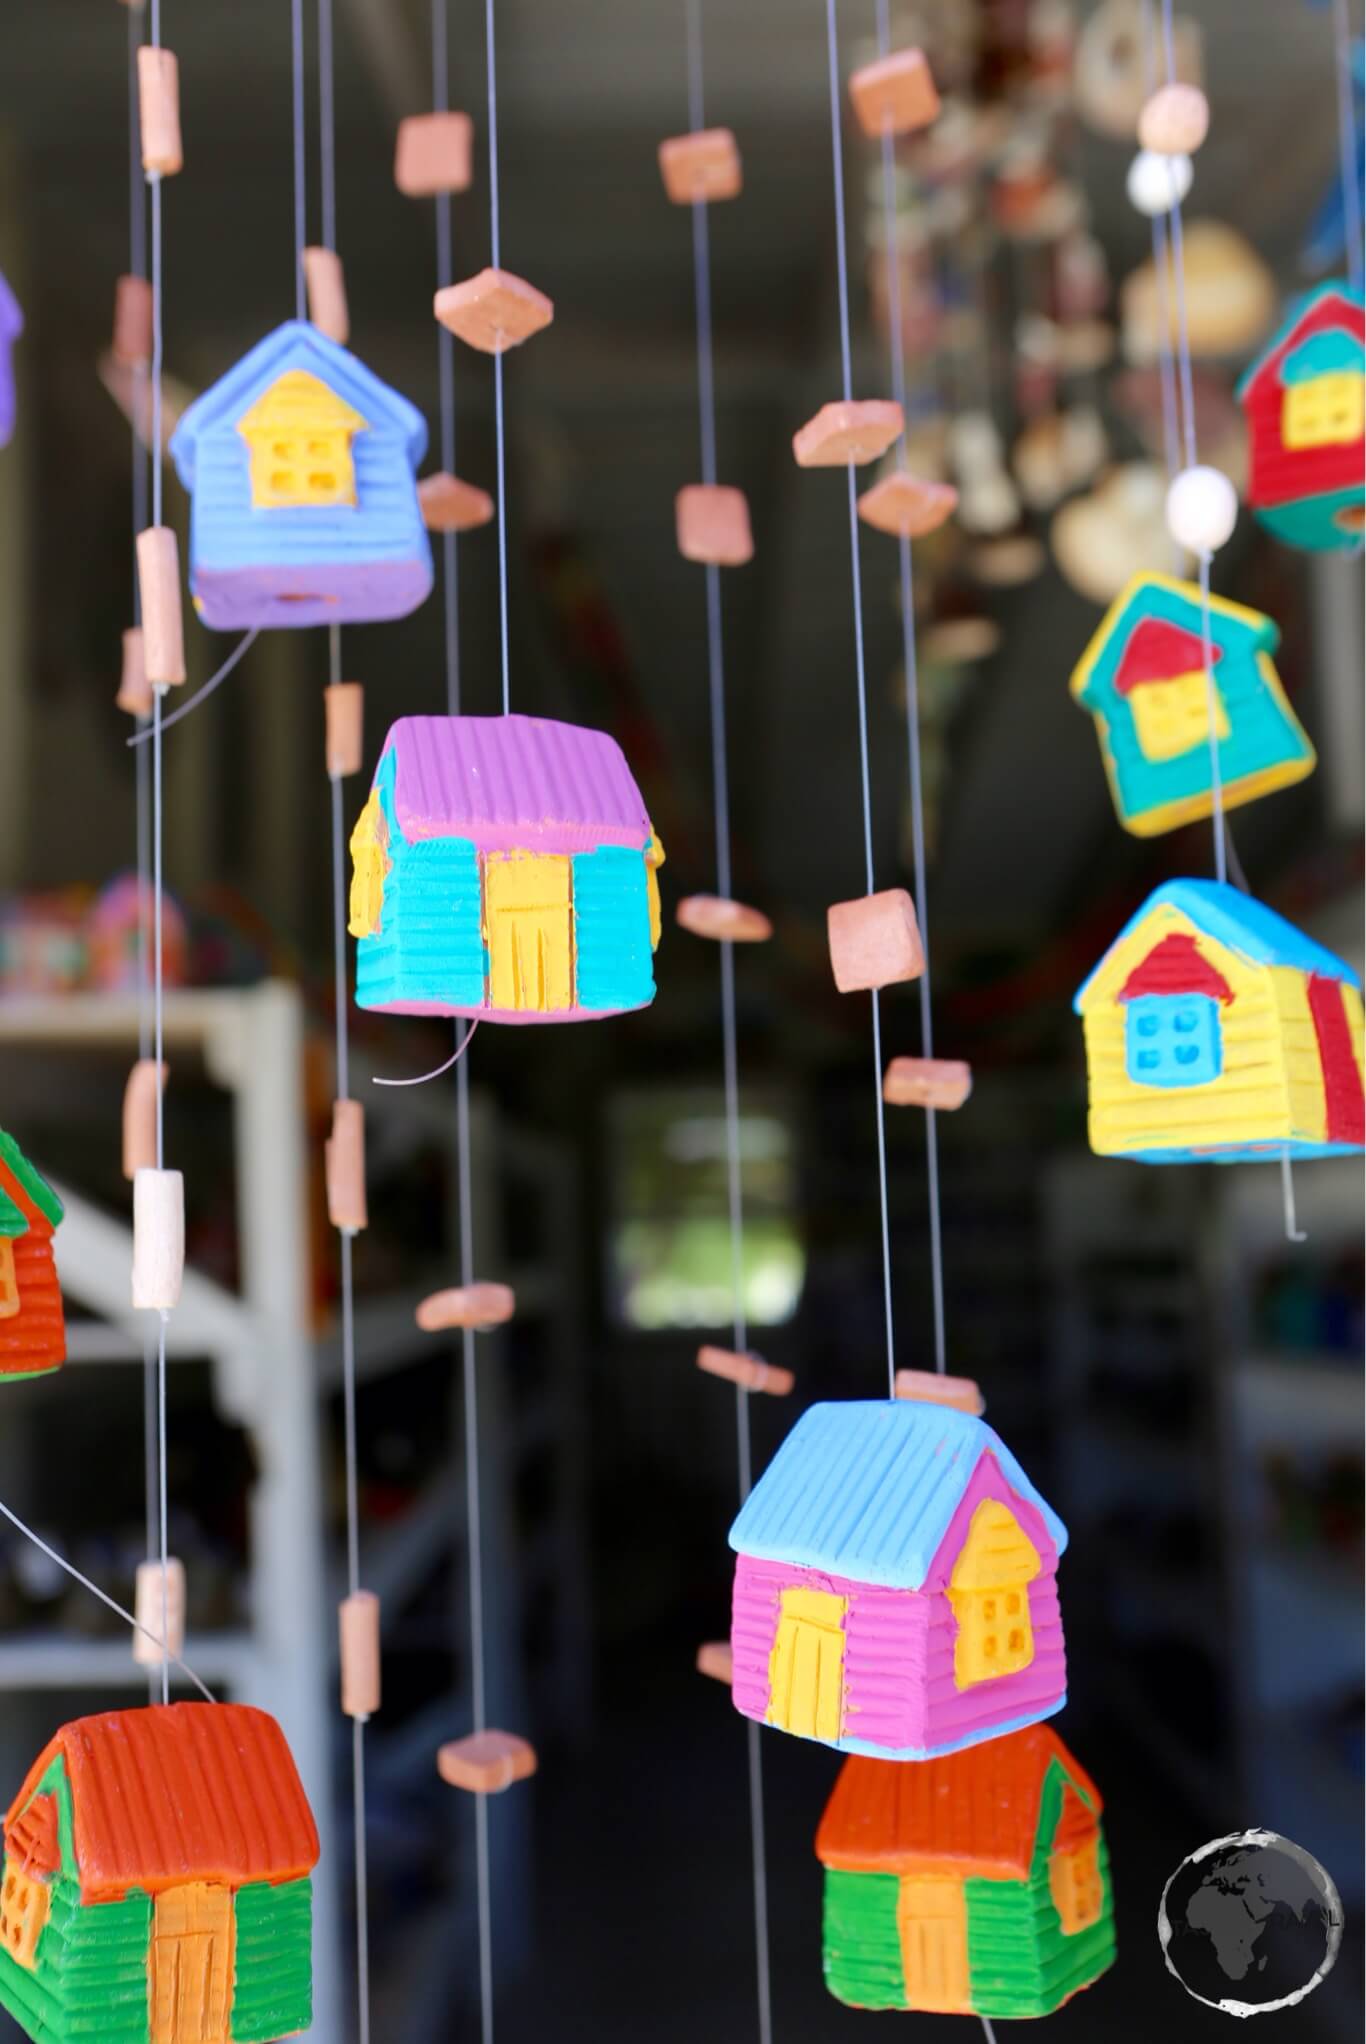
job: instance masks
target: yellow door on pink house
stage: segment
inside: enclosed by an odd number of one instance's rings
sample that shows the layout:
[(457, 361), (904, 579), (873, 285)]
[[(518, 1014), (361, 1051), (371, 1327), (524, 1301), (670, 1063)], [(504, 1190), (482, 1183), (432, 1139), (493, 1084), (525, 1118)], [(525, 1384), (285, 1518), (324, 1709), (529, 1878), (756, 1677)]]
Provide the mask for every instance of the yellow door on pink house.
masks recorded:
[(155, 1900), (149, 1968), (149, 2044), (228, 2044), (234, 1977), (234, 1924), (232, 1891), (218, 1884), (193, 1882), (167, 1890)]
[(900, 1881), (897, 1916), (908, 2005), (921, 2010), (950, 2013), (969, 2012), (970, 2000), (965, 1886), (962, 1878), (910, 1875)]
[(834, 1742), (842, 1735), (846, 1599), (834, 1593), (791, 1587), (782, 1590), (778, 1625), (770, 1660), (770, 1696), (767, 1721), (796, 1735)]
[(496, 1009), (538, 1012), (563, 1011), (573, 1006), (571, 867), (569, 856), (516, 853), (488, 855), (485, 867), (485, 926), (489, 957), (489, 1005)]

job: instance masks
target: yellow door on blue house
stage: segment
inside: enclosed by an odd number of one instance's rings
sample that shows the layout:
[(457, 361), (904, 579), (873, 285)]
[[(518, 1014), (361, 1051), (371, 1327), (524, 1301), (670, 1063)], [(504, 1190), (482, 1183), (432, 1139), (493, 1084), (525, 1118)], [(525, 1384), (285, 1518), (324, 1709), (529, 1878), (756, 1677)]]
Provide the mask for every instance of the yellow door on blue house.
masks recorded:
[(489, 956), (489, 1004), (494, 1009), (553, 1013), (573, 1006), (573, 956), (570, 858), (566, 855), (545, 855), (514, 852), (487, 856), (485, 872), (485, 923)]

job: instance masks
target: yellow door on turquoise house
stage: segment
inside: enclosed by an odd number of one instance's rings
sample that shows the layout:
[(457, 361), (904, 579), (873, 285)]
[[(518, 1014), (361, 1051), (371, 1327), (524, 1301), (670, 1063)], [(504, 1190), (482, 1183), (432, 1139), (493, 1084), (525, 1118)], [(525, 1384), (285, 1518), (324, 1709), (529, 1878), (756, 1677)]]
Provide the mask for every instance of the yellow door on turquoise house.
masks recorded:
[(165, 1891), (155, 1900), (149, 1968), (149, 2044), (228, 2044), (234, 1972), (233, 1893), (223, 1885), (193, 1881)]
[(489, 958), (489, 1005), (494, 1009), (547, 1012), (569, 1009), (573, 1004), (573, 971), (571, 865), (568, 855), (488, 854), (485, 870), (485, 924)]
[(788, 1587), (782, 1591), (779, 1622), (770, 1660), (770, 1698), (767, 1716), (769, 1723), (800, 1736), (832, 1741), (839, 1739), (842, 1728), (846, 1599), (833, 1593)]

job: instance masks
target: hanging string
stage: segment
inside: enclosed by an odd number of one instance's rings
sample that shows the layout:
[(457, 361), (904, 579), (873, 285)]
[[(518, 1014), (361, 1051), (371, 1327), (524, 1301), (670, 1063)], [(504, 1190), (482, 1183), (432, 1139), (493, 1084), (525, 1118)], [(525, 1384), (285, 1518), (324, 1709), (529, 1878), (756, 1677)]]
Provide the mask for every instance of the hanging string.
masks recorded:
[[(164, 838), (162, 748), (164, 687), (153, 690), (152, 733), (153, 997), (154, 1034), (153, 1053), (158, 1071), (164, 1062), (163, 885), (163, 842)], [(159, 173), (149, 172), (151, 219), (151, 269), (153, 326), (151, 447), (152, 525), (160, 528), (163, 514), (162, 381), (164, 350), (162, 181)], [(158, 1320), (156, 1360), (159, 1548), (161, 1569), (162, 1629), (161, 1691), (163, 1704), (169, 1704), (170, 1670), (169, 1640), (166, 1334), (166, 1313), (162, 1310)], [(155, 1156), (158, 1172), (164, 1169), (164, 1091), (159, 1084), (155, 1090)], [(161, 0), (150, 0), (150, 41), (155, 48), (161, 45)]]
[[(160, 727), (163, 734), (196, 710), (203, 701), (215, 692), (230, 675), (258, 637), (261, 627), (254, 627), (248, 631), (214, 674), (182, 705), (169, 715), (162, 718)], [(144, 748), (151, 736), (150, 730), (142, 729), (125, 741), (130, 748)]]
[[(911, 540), (900, 536), (900, 594), (916, 907), (925, 963), (918, 985), (923, 1055), (933, 1059), (934, 1048), (918, 670)], [(881, 137), (884, 237), (888, 285), (889, 346), (893, 396), (906, 415), (907, 399), (899, 254), (896, 243), (895, 141), (889, 129)], [(927, 1183), (930, 1228), (935, 1367), (942, 1374), (947, 1370), (941, 1203), (936, 1109), (931, 1105), (925, 1110)], [(876, 0), (878, 56), (890, 55), (891, 42), (888, 0)], [(909, 464), (905, 431), (898, 442), (898, 459), (903, 469)]]
[[(852, 356), (850, 332), (850, 301), (845, 213), (841, 96), (838, 43), (837, 0), (826, 0), (827, 47), (836, 232), (843, 397), (852, 403)], [(870, 896), (875, 890), (865, 657), (856, 473), (853, 462), (847, 467), (847, 481), (863, 819), (863, 836), (866, 891)], [(895, 1397), (895, 1352), (883, 1070), (879, 992), (871, 991), (874, 1087), (879, 1165), (886, 1355), (889, 1397)]]
[[(494, 352), (495, 415), (502, 704), (505, 716), (510, 710), (507, 540), (505, 494), (506, 473), (503, 351)], [(487, 95), (489, 140), (491, 265), (496, 269), (501, 267), (501, 242), (494, 0), (486, 0)]]
[[(719, 944), (733, 1337), (736, 1353), (748, 1350), (748, 1331), (744, 1292), (743, 1196), (740, 1127), (734, 945), (724, 940)], [(714, 562), (705, 565), (708, 661), (718, 895), (730, 900), (733, 888), (720, 570)], [(747, 1724), (750, 1830), (759, 2044), (771, 2044), (773, 2030), (762, 1745), (757, 1723)], [(711, 487), (717, 482), (715, 395), (708, 205), (699, 198), (692, 210), (702, 482)], [(689, 124), (695, 134), (704, 128), (704, 70), (700, 0), (686, 0)], [(740, 1502), (744, 1504), (752, 1487), (752, 1446), (748, 1390), (738, 1384), (734, 1393)]]
[(321, 163), (320, 185), (323, 245), (330, 250), (336, 250), (335, 110), (332, 0), (318, 0), (318, 33), (320, 150)]
[(464, 1036), (451, 1056), (433, 1070), (414, 1078), (397, 1078), (375, 1077), (371, 1083), (381, 1086), (403, 1088), (423, 1085), (443, 1076), (452, 1069), (464, 1054), (478, 1026), (478, 1017), (469, 1022)]
[(1354, 94), (1351, 21), (1347, 0), (1334, 0), (1340, 172), (1342, 187), (1346, 257), (1350, 282), (1354, 291), (1361, 292), (1363, 276), (1363, 231), (1359, 169), (1360, 160)]
[[(441, 468), (447, 475), (455, 475), (456, 449), (454, 386), (454, 335), (439, 320), (436, 324), (440, 413)], [(441, 534), (444, 603), (445, 664), (447, 675), (458, 675), (458, 572), (457, 533), (448, 531)], [(431, 29), (434, 112), (449, 112), (448, 30), (445, 0), (432, 0)], [(435, 198), (436, 275), (438, 291), (453, 282), (451, 195), (443, 189)]]
[(306, 152), (303, 0), (291, 0), (291, 55), (292, 81), (295, 306), (295, 318), (302, 322), (307, 318), (306, 287), (303, 254), (306, 243)]
[[(1157, 308), (1158, 362), (1162, 410), (1164, 462), (1168, 484), (1180, 467), (1180, 434), (1175, 367), (1171, 336), (1172, 318), (1170, 260), (1166, 215), (1159, 212), (1150, 218)], [(1157, 84), (1157, 56), (1154, 11), (1154, 0), (1144, 0), (1143, 41), (1146, 92), (1151, 96)], [(1184, 550), (1173, 540), (1175, 573), (1182, 574), (1185, 561)]]

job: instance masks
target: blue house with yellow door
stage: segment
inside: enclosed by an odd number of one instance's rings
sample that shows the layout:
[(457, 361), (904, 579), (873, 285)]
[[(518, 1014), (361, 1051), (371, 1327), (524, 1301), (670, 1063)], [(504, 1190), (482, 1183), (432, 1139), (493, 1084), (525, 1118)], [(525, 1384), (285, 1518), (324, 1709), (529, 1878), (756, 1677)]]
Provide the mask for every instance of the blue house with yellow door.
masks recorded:
[(426, 449), (426, 424), (416, 408), (381, 382), (353, 355), (307, 322), (294, 320), (267, 336), (186, 411), (171, 441), (171, 453), (193, 504), (189, 584), (203, 622), (220, 630), (383, 621), (405, 615), (423, 602), (433, 584), (430, 548), (416, 492), (416, 471)]
[[(1211, 690), (1206, 671), (1202, 599), (1199, 588), (1167, 576), (1147, 573), (1135, 576), (1112, 605), (1071, 678), (1071, 693), (1094, 717), (1118, 818), (1125, 829), (1139, 836), (1158, 835), (1212, 814)], [(1273, 660), (1280, 634), (1271, 619), (1246, 607), (1212, 595), (1208, 601), (1214, 725), (1224, 805), (1235, 807), (1303, 779), (1315, 769), (1316, 753), (1287, 700)]]
[(651, 959), (661, 933), (657, 870), (665, 857), (621, 748), (606, 734), (549, 719), (509, 716), (402, 717), (388, 734), (368, 800), (353, 831), (349, 929), (357, 939), (357, 1001), (361, 1008), (526, 1023), (594, 1019), (648, 1005), (656, 992)]

